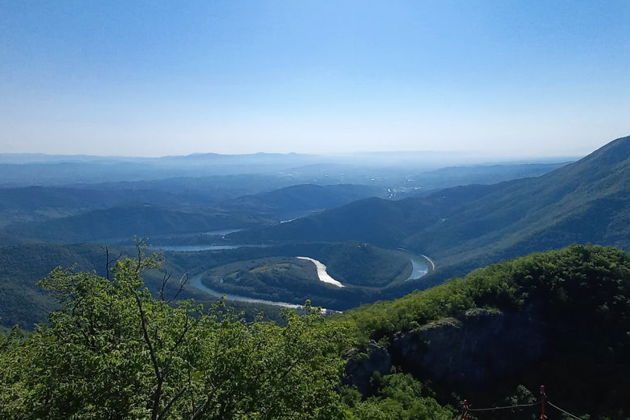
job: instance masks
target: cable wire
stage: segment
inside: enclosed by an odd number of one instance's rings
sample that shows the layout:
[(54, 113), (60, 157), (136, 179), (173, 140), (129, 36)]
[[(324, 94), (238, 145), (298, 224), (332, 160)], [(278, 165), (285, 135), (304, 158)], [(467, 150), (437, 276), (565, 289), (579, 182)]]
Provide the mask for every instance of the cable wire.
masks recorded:
[(563, 409), (557, 406), (549, 401), (546, 402), (550, 405), (550, 406), (563, 413), (573, 418), (578, 420), (582, 420), (581, 418), (571, 413), (570, 413)]
[(520, 404), (509, 406), (505, 406), (489, 408), (470, 408), (469, 411), (473, 412), (490, 411), (501, 410), (517, 408), (523, 408), (536, 406), (539, 403), (533, 403), (529, 404)]

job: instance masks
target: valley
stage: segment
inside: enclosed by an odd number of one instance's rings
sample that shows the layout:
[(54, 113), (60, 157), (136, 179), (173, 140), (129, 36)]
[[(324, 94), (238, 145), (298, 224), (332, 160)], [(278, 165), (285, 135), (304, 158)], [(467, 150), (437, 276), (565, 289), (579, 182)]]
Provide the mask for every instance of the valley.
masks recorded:
[[(262, 245), (258, 246), (238, 245), (181, 246), (169, 247), (166, 256), (168, 261), (178, 261), (177, 273), (189, 272), (196, 279), (195, 288), (209, 291), (214, 297), (224, 293), (229, 301), (231, 295), (236, 300), (260, 299), (298, 306), (308, 299), (315, 305), (335, 310), (342, 310), (368, 301), (382, 290), (410, 280), (417, 280), (428, 273), (430, 264), (425, 258), (413, 255), (400, 250), (388, 250), (374, 247), (364, 243), (348, 242), (344, 243), (307, 243), (284, 246)], [(240, 260), (241, 255), (256, 256), (255, 259)], [(205, 261), (202, 267), (196, 265), (198, 261)]]
[[(444, 168), (415, 175), (415, 182), (427, 183), (416, 197), (392, 199), (392, 193), (404, 189), (411, 176), (395, 181), (402, 169), (369, 168), (353, 169), (359, 177), (375, 170), (374, 174), (389, 174), (381, 179), (402, 183), (389, 185), (313, 184), (288, 185), (282, 174), (295, 157), (290, 157), (274, 171), (269, 167), (258, 177), (237, 174), (238, 159), (232, 159), (234, 175), (202, 178), (154, 179), (121, 183), (96, 183), (74, 186), (12, 187), (0, 190), (4, 199), (0, 211), (32, 215), (15, 222), (16, 216), (9, 217), (0, 231), (6, 245), (53, 243), (63, 246), (82, 242), (126, 250), (133, 244), (133, 237), (144, 237), (155, 251), (163, 252), (172, 275), (196, 278), (195, 286), (187, 285), (188, 293), (215, 298), (222, 294), (234, 297), (300, 305), (309, 300), (315, 305), (341, 311), (370, 302), (399, 297), (414, 290), (428, 288), (492, 262), (534, 251), (569, 245), (572, 241), (601, 243), (626, 247), (622, 223), (616, 222), (615, 240), (597, 239), (597, 235), (610, 231), (610, 227), (591, 232), (584, 229), (584, 217), (570, 209), (579, 207), (581, 212), (593, 206), (622, 202), (628, 184), (616, 167), (627, 165), (627, 139), (620, 139), (582, 160), (567, 165), (545, 164), (526, 164)], [(298, 258), (311, 258), (325, 282), (320, 281), (308, 265), (293, 265), (282, 274), (276, 263), (270, 272), (258, 272), (251, 262), (263, 258)], [(547, 170), (542, 176), (516, 179), (489, 185), (475, 184), (430, 191), (434, 179), (500, 180), (505, 174), (534, 175)], [(592, 169), (611, 156), (618, 156), (608, 173)], [(551, 229), (577, 229), (553, 234), (554, 244), (544, 244), (544, 231)], [(227, 281), (211, 271), (234, 267)], [(195, 156), (196, 164), (212, 162), (216, 157)], [(283, 156), (261, 157), (261, 161), (283, 162)], [(349, 166), (337, 165), (337, 174), (349, 171)], [(530, 229), (536, 225), (541, 233)], [(268, 190), (259, 182), (265, 180)], [(238, 197), (238, 191), (249, 192)]]
[(630, 420), (630, 0), (586, 1), (357, 1), (90, 1), (0, 1), (0, 420)]
[[(239, 312), (245, 325), (291, 325), (291, 314), (319, 313), (324, 330), (342, 332), (345, 343), (343, 383), (360, 394), (354, 408), (366, 403), (364, 398), (381, 398), (390, 381), (429, 381), (437, 410), (452, 410), (453, 390), (487, 405), (510, 396), (488, 384), (493, 381), (513, 393), (545, 380), (564, 404), (586, 412), (610, 413), (610, 407), (626, 407), (619, 396), (629, 385), (617, 375), (609, 403), (594, 395), (577, 404), (571, 396), (586, 393), (579, 381), (599, 382), (590, 370), (578, 376), (560, 367), (563, 356), (585, 366), (592, 357), (613, 377), (615, 369), (625, 372), (597, 348), (587, 349), (585, 339), (572, 335), (567, 323), (576, 322), (590, 334), (595, 334), (591, 318), (576, 315), (572, 305), (598, 312), (613, 328), (599, 337), (618, 358), (627, 344), (621, 336), (627, 299), (626, 276), (627, 254), (618, 249), (572, 243), (608, 245), (630, 250), (627, 219), (630, 178), (630, 138), (621, 138), (575, 162), (558, 166), (543, 175), (514, 179), (492, 184), (474, 184), (411, 192), (400, 185), (301, 184), (268, 190), (245, 176), (216, 197), (201, 190), (171, 189), (165, 185), (208, 185), (201, 181), (142, 181), (142, 191), (112, 183), (83, 186), (12, 187), (0, 190), (5, 200), (0, 210), (7, 216), (0, 229), (0, 337), (16, 325), (33, 332), (57, 323), (49, 314), (63, 313), (67, 301), (59, 300), (59, 293), (42, 290), (53, 278), (81, 271), (116, 286), (106, 276), (121, 276), (119, 261), (157, 260), (135, 280), (146, 287), (147, 306), (155, 299), (177, 309), (196, 302), (218, 320)], [(245, 195), (232, 196), (230, 188), (244, 180)], [(567, 345), (572, 339), (582, 344), (583, 351), (573, 351)], [(506, 262), (502, 261), (539, 251), (550, 251)], [(591, 297), (586, 289), (605, 287)], [(577, 381), (565, 391), (558, 390), (577, 377)], [(462, 348), (462, 355), (453, 355), (451, 347)], [(380, 386), (369, 377), (383, 377)], [(552, 369), (553, 379), (541, 372)], [(74, 280), (57, 288), (72, 287)], [(393, 365), (402, 373), (391, 374)], [(556, 286), (567, 280), (571, 286)]]

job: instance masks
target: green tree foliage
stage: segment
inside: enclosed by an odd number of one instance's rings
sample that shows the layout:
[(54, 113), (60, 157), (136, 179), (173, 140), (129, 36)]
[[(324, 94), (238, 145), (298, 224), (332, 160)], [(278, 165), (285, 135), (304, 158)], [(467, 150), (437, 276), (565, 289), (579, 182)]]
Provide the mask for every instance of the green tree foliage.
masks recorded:
[(264, 322), (247, 323), (235, 316), (217, 310), (210, 314), (201, 314), (201, 308), (189, 302), (175, 305), (152, 297), (142, 282), (142, 272), (160, 264), (154, 256), (146, 257), (140, 252), (137, 259), (123, 258), (117, 263), (112, 280), (89, 273), (77, 273), (56, 269), (42, 282), (42, 286), (55, 293), (63, 308), (51, 314), (49, 324), (40, 327), (28, 338), (14, 331), (0, 339), (0, 418), (188, 418), (329, 419), (343, 416), (340, 398), (336, 390), (343, 365), (342, 353), (345, 347), (344, 331), (330, 328), (314, 310), (304, 317), (288, 313), (286, 327)]
[(372, 379), (377, 388), (377, 394), (361, 401), (360, 395), (352, 388), (344, 390), (344, 400), (349, 408), (349, 415), (350, 419), (376, 420), (451, 420), (455, 413), (449, 408), (440, 406), (434, 398), (427, 396), (422, 384), (409, 375), (399, 373), (381, 376), (376, 371)]
[[(630, 315), (630, 257), (622, 250), (610, 247), (574, 245), (561, 250), (537, 253), (524, 257), (492, 265), (475, 271), (464, 278), (454, 279), (443, 285), (424, 291), (419, 291), (393, 301), (383, 301), (346, 312), (340, 322), (351, 322), (365, 335), (376, 339), (402, 331), (408, 331), (426, 323), (446, 317), (458, 317), (471, 308), (494, 308), (502, 310), (518, 310), (530, 302), (542, 305), (545, 314), (550, 320), (579, 321), (589, 327), (588, 332), (598, 332), (596, 325), (607, 325), (623, 336), (626, 332)], [(626, 344), (625, 339), (617, 344)], [(610, 333), (610, 328), (604, 332)]]
[[(545, 382), (555, 403), (578, 414), (589, 413), (592, 419), (625, 419), (628, 413), (630, 334), (630, 257), (622, 250), (607, 247), (575, 245), (562, 250), (540, 253), (490, 266), (435, 288), (394, 301), (377, 303), (326, 319), (312, 310), (302, 317), (288, 312), (285, 326), (262, 322), (247, 322), (218, 305), (208, 312), (191, 302), (174, 303), (154, 298), (142, 282), (142, 273), (160, 265), (158, 258), (144, 255), (141, 248), (137, 258), (121, 258), (109, 278), (57, 269), (40, 283), (58, 299), (61, 309), (51, 314), (49, 322), (28, 336), (14, 329), (0, 335), (0, 418), (89, 418), (344, 419), (447, 419), (452, 410), (435, 401), (456, 403), (457, 395), (464, 395), (480, 406), (501, 403), (530, 403), (534, 397), (521, 384), (531, 390)], [(517, 371), (474, 390), (464, 384), (447, 384), (414, 371), (416, 379), (404, 374), (373, 376), (374, 395), (361, 397), (355, 389), (340, 386), (347, 347), (375, 338), (384, 347), (394, 346), (396, 336), (446, 318), (457, 321), (480, 309), (499, 314), (527, 314), (545, 345), (540, 357), (523, 372)], [(526, 409), (510, 414), (516, 419), (532, 415)], [(392, 359), (399, 371), (405, 369), (404, 361)], [(432, 386), (437, 396), (415, 379)], [(504, 411), (488, 419), (504, 419)]]
[[(527, 312), (534, 319), (545, 344), (543, 354), (527, 375), (501, 378), (502, 390), (507, 390), (526, 380), (531, 389), (543, 382), (552, 390), (555, 402), (579, 413), (589, 412), (617, 419), (625, 419), (630, 409), (627, 398), (630, 390), (630, 256), (622, 250), (610, 247), (574, 245), (564, 249), (534, 254), (474, 271), (465, 278), (451, 280), (445, 284), (425, 291), (413, 293), (395, 301), (381, 302), (346, 312), (335, 320), (339, 325), (349, 325), (358, 335), (357, 339), (366, 341), (370, 338), (386, 343), (402, 332), (414, 330), (433, 322), (445, 319), (464, 319), (466, 313), (472, 309), (487, 309), (507, 313)], [(466, 389), (467, 395), (474, 391), (492, 403), (503, 398), (502, 392), (486, 387), (481, 387), (477, 390)], [(450, 384), (449, 392), (458, 391)]]

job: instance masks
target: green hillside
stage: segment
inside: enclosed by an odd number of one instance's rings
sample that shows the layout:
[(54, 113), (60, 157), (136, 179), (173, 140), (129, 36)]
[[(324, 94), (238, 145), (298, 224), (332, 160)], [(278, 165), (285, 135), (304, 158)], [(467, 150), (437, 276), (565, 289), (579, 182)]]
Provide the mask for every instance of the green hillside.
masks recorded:
[(0, 188), (0, 211), (12, 210), (24, 212), (53, 209), (64, 209), (69, 210), (105, 208), (134, 203), (150, 203), (164, 205), (178, 200), (183, 205), (195, 204), (191, 199), (183, 194), (171, 192), (154, 191), (137, 189), (122, 189), (118, 190), (112, 189), (81, 188), (30, 186), (19, 188)]
[(5, 228), (7, 233), (44, 241), (61, 242), (71, 242), (113, 240), (125, 240), (134, 236), (149, 237), (153, 235), (178, 234), (210, 231), (214, 230), (247, 226), (265, 221), (258, 217), (221, 211), (187, 210), (166, 208), (152, 205), (133, 205), (92, 211), (72, 216), (31, 223), (16, 223)]
[[(387, 353), (391, 364), (425, 382), (433, 383), (443, 402), (455, 403), (452, 395), (472, 399), (477, 407), (500, 405), (521, 385), (531, 390), (544, 383), (552, 391), (556, 402), (574, 412), (591, 414), (593, 419), (609, 416), (615, 419), (625, 419), (630, 413), (630, 319), (630, 257), (621, 250), (605, 247), (575, 245), (562, 250), (540, 253), (490, 266), (426, 291), (416, 292), (397, 300), (368, 305), (345, 313), (336, 321), (357, 331), (362, 340), (373, 339), (383, 344), (380, 353), (367, 351), (363, 364), (383, 368), (383, 352)], [(528, 414), (521, 417), (512, 412), (510, 419), (529, 419)], [(487, 418), (504, 419), (506, 412), (493, 417), (491, 412)]]
[[(553, 404), (592, 420), (624, 420), (630, 415), (630, 330), (630, 257), (623, 251), (608, 247), (575, 245), (562, 250), (540, 253), (493, 265), (446, 284), (393, 301), (367, 305), (327, 319), (315, 314), (300, 316), (288, 313), (285, 326), (264, 322), (246, 322), (216, 306), (207, 314), (195, 305), (157, 300), (144, 288), (141, 273), (156, 266), (154, 259), (123, 259), (116, 265), (113, 282), (90, 273), (54, 272), (41, 284), (57, 298), (60, 310), (53, 313), (49, 322), (27, 337), (16, 331), (0, 333), (0, 415), (4, 418), (189, 417), (197, 413), (207, 418), (390, 419), (448, 420), (456, 417), (460, 400), (469, 399), (476, 408), (521, 404), (519, 409), (483, 412), (483, 419), (529, 420), (538, 412), (536, 388), (543, 383)], [(551, 420), (561, 414), (548, 404)]]
[(311, 253), (312, 256), (326, 264), (328, 273), (334, 278), (344, 284), (351, 286), (360, 286), (377, 288), (389, 286), (393, 283), (405, 281), (411, 273), (411, 265), (408, 254), (402, 252), (380, 248), (363, 242), (346, 242), (340, 243), (328, 244)]
[[(471, 249), (477, 244), (502, 241), (495, 247), (506, 253), (516, 254), (520, 252), (562, 246), (572, 242), (596, 242), (626, 247), (630, 246), (627, 239), (624, 221), (630, 212), (630, 137), (616, 140), (581, 160), (540, 177), (508, 183), (450, 215), (445, 222), (405, 239), (408, 244), (437, 251), (438, 255), (457, 252), (464, 248)], [(486, 253), (489, 248), (475, 250), (476, 254)], [(459, 241), (457, 246), (446, 243), (452, 239)], [(468, 242), (462, 246), (461, 240)]]
[(215, 290), (228, 294), (235, 294), (277, 301), (291, 302), (300, 304), (309, 298), (316, 302), (326, 301), (334, 287), (320, 282), (317, 276), (315, 267), (311, 262), (288, 257), (271, 257), (266, 258), (242, 261), (217, 267), (207, 272), (203, 278), (203, 282)]
[(0, 246), (10, 246), (17, 245), (21, 244), (25, 242), (24, 240), (18, 237), (2, 232), (0, 232)]
[[(36, 324), (45, 322), (51, 311), (58, 308), (54, 298), (40, 287), (38, 282), (57, 267), (98, 273), (100, 275), (105, 275), (107, 255), (105, 247), (97, 244), (75, 244), (63, 245), (43, 243), (31, 243), (12, 246), (0, 247), (0, 329), (12, 327), (16, 325), (31, 331)], [(164, 267), (164, 272), (152, 270), (145, 273), (144, 278), (149, 289), (157, 296), (161, 288), (165, 271), (171, 275), (171, 279), (164, 291), (167, 298), (171, 298), (177, 294), (180, 299), (194, 298), (205, 304), (218, 300), (187, 286), (180, 292), (178, 281), (188, 270), (166, 260)], [(282, 318), (280, 312), (280, 308), (264, 305), (251, 304), (239, 302), (229, 302), (229, 306), (239, 312), (243, 312), (247, 319), (253, 319), (261, 312), (265, 319), (271, 319), (280, 322)], [(132, 249), (120, 248), (108, 248), (112, 261), (123, 255), (136, 252)]]
[(385, 247), (395, 246), (411, 231), (416, 231), (426, 225), (436, 223), (442, 213), (442, 207), (439, 201), (432, 198), (422, 199), (407, 199), (399, 201), (391, 201), (378, 198), (369, 198), (364, 200), (356, 201), (345, 206), (330, 210), (314, 215), (301, 218), (291, 222), (265, 228), (231, 234), (229, 238), (235, 242), (270, 241), (348, 241), (352, 240), (368, 242)]
[[(236, 276), (238, 281), (214, 285), (215, 289), (228, 293), (272, 300), (286, 301), (301, 304), (308, 298), (319, 305), (336, 309), (345, 309), (377, 299), (380, 288), (408, 276), (410, 269), (408, 256), (402, 253), (382, 249), (366, 244), (352, 243), (320, 243), (298, 244), (275, 247), (245, 248), (226, 250), (185, 253), (165, 253), (165, 268), (174, 278), (166, 292), (173, 294), (176, 288), (175, 280), (185, 275), (195, 275), (206, 272), (208, 276), (231, 267), (233, 273), (239, 273), (254, 261), (273, 260), (277, 262), (290, 261), (291, 270), (281, 270), (272, 263), (269, 271), (256, 270), (262, 263), (250, 267), (255, 273), (250, 276)], [(97, 244), (68, 244), (28, 243), (11, 246), (0, 247), (0, 326), (10, 327), (16, 324), (31, 330), (36, 323), (45, 321), (50, 311), (56, 307), (53, 299), (38, 286), (37, 282), (56, 267), (71, 268), (105, 274), (106, 252), (104, 246)], [(308, 256), (327, 263), (329, 273), (350, 286), (342, 289), (326, 285), (317, 279), (312, 262), (297, 260), (296, 256)], [(265, 305), (257, 305), (229, 302), (245, 312), (249, 319), (262, 310), (269, 319), (279, 320), (279, 309)], [(217, 300), (188, 285), (180, 294), (179, 298), (193, 298), (204, 301)], [(163, 276), (161, 272), (148, 271), (144, 277), (149, 287), (154, 293), (158, 292)], [(110, 248), (111, 258), (133, 251), (126, 248)]]
[[(272, 191), (225, 200), (215, 191), (197, 191), (184, 185), (176, 185), (170, 190), (151, 190), (142, 188), (161, 188), (165, 186), (150, 184), (132, 185), (134, 189), (127, 185), (99, 185), (88, 188), (46, 187), (0, 188), (0, 228), (6, 233), (40, 241), (69, 242), (127, 239), (135, 235), (144, 237), (158, 235), (166, 240), (177, 241), (183, 238), (166, 236), (187, 233), (199, 233), (199, 241), (208, 241), (202, 233), (207, 231), (248, 227), (300, 216), (312, 212), (339, 206), (361, 198), (383, 194), (384, 188), (356, 185), (297, 185)], [(229, 192), (237, 195), (238, 187)]]
[(230, 235), (233, 240), (243, 241), (248, 239), (273, 241), (294, 240), (361, 240), (388, 247), (402, 246), (430, 256), (437, 261), (440, 268), (433, 276), (435, 283), (456, 275), (460, 275), (473, 268), (531, 252), (562, 247), (576, 242), (606, 244), (630, 250), (630, 136), (612, 142), (583, 159), (536, 178), (528, 178), (488, 186), (472, 185), (443, 190), (425, 197), (393, 201), (374, 198), (357, 202), (289, 223)]
[[(377, 300), (380, 296), (380, 291), (405, 281), (411, 273), (410, 257), (407, 253), (379, 248), (365, 243), (345, 242), (341, 243), (296, 243), (264, 247), (246, 247), (224, 250), (193, 252), (166, 252), (166, 259), (175, 272), (203, 275), (203, 282), (217, 292), (254, 298), (301, 304), (308, 299), (315, 305), (337, 310), (345, 310), (352, 307)], [(346, 286), (342, 288), (325, 284), (317, 279), (313, 263), (295, 258), (299, 256), (313, 258), (326, 265), (328, 274)]]
[(95, 271), (104, 275), (106, 264), (105, 250), (101, 247), (96, 245), (75, 245), (65, 246), (46, 244), (30, 244), (17, 246), (0, 247), (0, 325), (7, 326), (19, 325), (25, 328), (32, 329), (35, 323), (45, 320), (49, 312), (57, 307), (51, 297), (46, 295), (37, 285), (38, 281), (47, 275), (57, 266), (74, 267), (79, 270)]
[(280, 189), (253, 195), (248, 195), (224, 202), (219, 205), (222, 209), (256, 214), (275, 215), (288, 215), (298, 214), (308, 211), (320, 210), (337, 207), (362, 198), (384, 195), (385, 188), (372, 187), (365, 185), (348, 185), (344, 184), (326, 185), (303, 184), (305, 185), (295, 185)]

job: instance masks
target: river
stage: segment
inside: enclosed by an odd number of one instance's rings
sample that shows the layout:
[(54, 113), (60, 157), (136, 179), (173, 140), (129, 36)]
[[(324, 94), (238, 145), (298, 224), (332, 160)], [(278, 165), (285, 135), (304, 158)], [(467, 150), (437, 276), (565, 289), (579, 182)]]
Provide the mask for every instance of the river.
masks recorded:
[(246, 247), (257, 248), (266, 247), (269, 245), (165, 245), (163, 246), (152, 246), (152, 249), (163, 251), (180, 252), (194, 252), (209, 251), (224, 250), (228, 250)]
[(212, 296), (221, 298), (222, 296), (227, 300), (239, 301), (242, 302), (264, 304), (284, 307), (294, 309), (302, 308), (304, 305), (293, 304), (285, 302), (273, 301), (262, 299), (251, 298), (243, 296), (228, 294), (214, 290), (206, 286), (202, 281), (205, 273), (201, 273), (191, 277), (189, 285)]
[(295, 258), (312, 262), (316, 267), (319, 280), (325, 283), (333, 285), (341, 288), (346, 287), (342, 283), (338, 281), (333, 278), (328, 274), (326, 265), (317, 260), (308, 257), (304, 257), (300, 256)]
[(429, 267), (428, 262), (423, 256), (419, 256), (411, 255), (410, 257), (410, 261), (412, 265), (412, 271), (408, 277), (405, 281), (416, 280), (421, 278), (426, 275), (429, 271)]
[[(191, 277), (190, 286), (210, 295), (216, 297), (223, 297), (228, 300), (272, 305), (295, 309), (303, 307), (301, 305), (284, 302), (253, 298), (238, 295), (228, 294), (211, 289), (201, 281), (205, 273), (201, 273)], [(435, 270), (435, 264), (430, 258), (424, 255), (415, 255), (404, 249), (398, 249), (407, 253), (412, 264), (412, 271), (405, 281), (416, 280), (420, 279), (431, 271)], [(235, 249), (243, 247), (265, 247), (266, 245), (184, 245), (180, 246), (157, 246), (152, 248), (159, 250), (177, 252), (197, 252), (211, 250), (224, 250)], [(334, 279), (328, 274), (326, 265), (315, 259), (308, 257), (295, 257), (299, 259), (311, 261), (316, 267), (319, 280), (325, 283), (333, 285), (340, 288), (345, 287), (342, 283)]]

